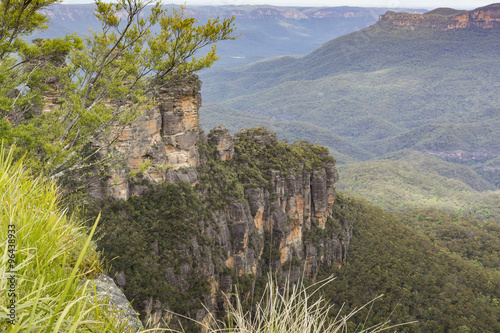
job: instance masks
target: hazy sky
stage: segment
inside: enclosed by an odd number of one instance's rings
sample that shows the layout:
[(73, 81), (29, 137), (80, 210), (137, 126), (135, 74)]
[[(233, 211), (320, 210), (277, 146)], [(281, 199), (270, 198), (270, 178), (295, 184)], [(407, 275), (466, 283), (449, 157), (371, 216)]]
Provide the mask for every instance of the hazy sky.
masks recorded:
[[(426, 8), (449, 7), (460, 9), (471, 9), (487, 5), (495, 2), (495, 0), (484, 1), (482, 0), (308, 0), (221, 0), (164, 0), (164, 4), (174, 3), (179, 4), (196, 5), (203, 4), (207, 5), (252, 4), (268, 4), (286, 6), (349, 6), (372, 7), (396, 7), (419, 8)], [(92, 3), (94, 0), (64, 0), (63, 3), (67, 4), (78, 3)]]

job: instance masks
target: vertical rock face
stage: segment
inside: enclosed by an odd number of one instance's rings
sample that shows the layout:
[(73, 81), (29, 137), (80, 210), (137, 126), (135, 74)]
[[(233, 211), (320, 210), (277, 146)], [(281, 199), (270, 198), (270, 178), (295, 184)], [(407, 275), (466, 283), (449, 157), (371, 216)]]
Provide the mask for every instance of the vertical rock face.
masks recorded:
[(220, 125), (212, 130), (208, 137), (209, 142), (216, 146), (218, 154), (218, 158), (225, 161), (232, 159), (234, 155), (234, 142), (232, 137), (228, 130), (222, 125)]
[(113, 169), (105, 187), (105, 194), (114, 198), (127, 199), (132, 195), (140, 194), (146, 187), (148, 183), (174, 182), (180, 180), (195, 182), (197, 178), (194, 169), (199, 164), (199, 158), (197, 142), (200, 137), (199, 115), (198, 111), (201, 105), (201, 97), (198, 84), (191, 82), (179, 87), (161, 90), (154, 103), (149, 109), (121, 132), (114, 147), (124, 161), (124, 165)]
[[(119, 230), (131, 229), (143, 234), (136, 239), (148, 239), (147, 244), (139, 244), (143, 261), (130, 263), (118, 246), (108, 255), (122, 258), (115, 279), (131, 297), (140, 293), (131, 289), (138, 271), (148, 271), (147, 280), (158, 285), (168, 285), (171, 290), (183, 295), (171, 298), (187, 297), (186, 304), (193, 306), (188, 315), (199, 321), (208, 320), (207, 311), (217, 314), (224, 310), (227, 299), (223, 295), (231, 292), (235, 277), (246, 275), (255, 279), (264, 275), (269, 270), (281, 273), (293, 282), (305, 274), (309, 279), (315, 279), (321, 265), (344, 265), (353, 227), (348, 223), (334, 219), (335, 186), (338, 176), (333, 159), (324, 147), (302, 143), (291, 145), (278, 141), (274, 133), (263, 128), (243, 130), (233, 136), (222, 125), (216, 128), (205, 138), (200, 128), (198, 111), (201, 101), (197, 85), (187, 85), (180, 88), (161, 92), (154, 105), (122, 132), (115, 147), (125, 162), (123, 166), (113, 169), (103, 192), (112, 197), (126, 199), (134, 195), (140, 201), (144, 192), (144, 205), (134, 206), (133, 214), (149, 218), (158, 209), (181, 197), (198, 197), (196, 207), (180, 200), (192, 214), (179, 221), (179, 217), (154, 216), (149, 222), (141, 219), (139, 230), (135, 220), (128, 219), (126, 227), (123, 220), (131, 215), (124, 210), (117, 221)], [(171, 315), (164, 309), (177, 309), (162, 292), (157, 291), (134, 301), (146, 319), (160, 325)], [(179, 181), (191, 183), (191, 187), (184, 184), (174, 184), (184, 188), (183, 193), (171, 192), (156, 196), (148, 194), (152, 183), (174, 183)], [(132, 244), (112, 229), (106, 229), (106, 233), (118, 237), (108, 241), (116, 243)], [(204, 284), (203, 294), (197, 295), (192, 294), (193, 283)], [(178, 236), (165, 233), (174, 230), (183, 236), (181, 241), (168, 241)], [(175, 208), (166, 208), (165, 214), (172, 214)], [(206, 308), (195, 308), (201, 301)], [(146, 261), (151, 264), (137, 269)], [(103, 214), (103, 225), (109, 222)], [(142, 212), (142, 207), (153, 207)], [(172, 223), (175, 227), (161, 224)]]
[[(261, 188), (247, 188), (244, 193), (248, 199), (248, 205), (255, 230), (259, 235), (268, 232), (272, 237), (272, 244), (275, 249), (279, 250), (280, 256), (272, 265), (277, 269), (289, 270), (283, 266), (294, 258), (304, 261), (306, 267), (310, 266), (309, 277), (315, 278), (318, 264), (324, 263), (330, 265), (334, 263), (341, 264), (345, 261), (345, 249), (337, 252), (335, 256), (326, 249), (326, 244), (320, 244), (308, 245), (307, 234), (312, 228), (325, 231), (328, 219), (332, 217), (332, 207), (335, 200), (335, 190), (334, 183), (339, 179), (334, 163), (327, 163), (319, 169), (308, 171), (301, 169), (281, 171), (269, 169), (271, 189)], [(257, 134), (244, 130), (236, 135), (236, 140), (242, 135), (251, 136), (262, 148), (275, 144), (277, 140), (275, 134), (269, 131), (262, 133), (262, 130)], [(312, 257), (320, 256), (319, 261), (313, 261)], [(243, 244), (245, 235), (238, 237)], [(312, 251), (314, 255), (307, 254)], [(350, 233), (350, 229), (345, 232)]]

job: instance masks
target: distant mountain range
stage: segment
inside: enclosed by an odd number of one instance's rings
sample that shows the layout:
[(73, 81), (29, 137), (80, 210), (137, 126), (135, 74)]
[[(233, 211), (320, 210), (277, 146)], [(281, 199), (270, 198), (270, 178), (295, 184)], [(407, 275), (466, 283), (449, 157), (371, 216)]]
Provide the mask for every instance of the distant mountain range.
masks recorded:
[(388, 12), (380, 17), (381, 21), (389, 21), (396, 26), (413, 28), (418, 27), (422, 27), (435, 28), (445, 30), (476, 27), (477, 28), (491, 28), (500, 26), (500, 3), (493, 4), (470, 11), (462, 10), (457, 10), (450, 8), (440, 8), (427, 12), (423, 15), (406, 13)]
[[(235, 66), (245, 64), (268, 57), (288, 55), (301, 55), (309, 52), (331, 39), (355, 31), (362, 29), (376, 22), (381, 14), (390, 9), (384, 8), (337, 7), (286, 7), (264, 6), (186, 6), (185, 14), (196, 17), (202, 22), (210, 18), (221, 17), (227, 18), (234, 16), (237, 30), (242, 35), (236, 40), (219, 43), (218, 50), (221, 59), (216, 63), (215, 67)], [(87, 32), (89, 28), (97, 29), (101, 26), (93, 14), (94, 4), (87, 5), (55, 5), (44, 11), (51, 20), (47, 32), (39, 33), (34, 37), (54, 37), (75, 32), (82, 35)], [(415, 10), (405, 9), (411, 12), (425, 12), (422, 10)]]
[[(201, 112), (202, 122), (207, 128), (223, 123), (233, 131), (247, 126), (267, 126), (275, 130), (281, 138), (289, 140), (309, 140), (330, 147), (332, 155), (342, 162), (340, 188), (359, 194), (386, 208), (399, 210), (414, 207), (410, 193), (418, 189), (419, 205), (463, 209), (465, 203), (482, 191), (497, 189), (500, 185), (500, 52), (498, 45), (500, 38), (500, 4), (495, 4), (471, 11), (458, 11), (442, 8), (423, 14), (387, 12), (375, 25), (330, 41), (307, 55), (300, 57), (282, 57), (256, 63), (243, 68), (214, 71), (204, 77), (204, 107)], [(429, 180), (442, 176), (435, 169), (439, 163), (437, 157), (450, 162), (444, 179), (425, 185), (417, 178), (426, 174)], [(480, 187), (472, 187), (457, 175), (463, 174), (463, 167), (468, 168), (472, 178), (482, 178)], [(426, 165), (425, 169), (416, 168), (400, 174), (394, 172), (402, 159), (414, 165)], [(397, 187), (397, 191), (381, 193), (380, 189), (398, 184), (415, 184), (412, 188)], [(455, 191), (468, 194), (457, 200), (445, 197)], [(358, 181), (352, 179), (351, 167), (357, 169)], [(492, 202), (499, 206), (498, 192)], [(436, 196), (448, 203), (435, 203)], [(432, 185), (441, 184), (440, 194)]]

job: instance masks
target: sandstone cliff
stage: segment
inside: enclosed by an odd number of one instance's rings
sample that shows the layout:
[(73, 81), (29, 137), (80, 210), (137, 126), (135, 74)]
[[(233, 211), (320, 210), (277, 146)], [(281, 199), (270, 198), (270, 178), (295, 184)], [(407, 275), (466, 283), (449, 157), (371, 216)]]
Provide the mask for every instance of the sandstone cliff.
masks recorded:
[(394, 12), (390, 11), (385, 14), (380, 16), (380, 21), (384, 23), (390, 23), (395, 26), (413, 29), (420, 27), (444, 30), (468, 28), (477, 28), (488, 29), (500, 27), (500, 3), (496, 3), (469, 11), (460, 11), (449, 8), (439, 8), (428, 12), (424, 14), (414, 14)]
[(334, 218), (335, 186), (338, 176), (333, 158), (329, 157), (327, 148), (303, 142), (290, 144), (278, 141), (275, 134), (263, 128), (243, 130), (233, 136), (221, 125), (205, 136), (200, 128), (198, 112), (201, 103), (197, 83), (191, 82), (174, 90), (164, 91), (155, 105), (126, 129), (120, 137), (116, 148), (125, 162), (113, 170), (103, 189), (108, 199), (101, 200), (102, 217), (101, 247), (108, 258), (119, 257), (113, 262), (112, 273), (116, 274), (116, 280), (146, 320), (151, 319), (158, 327), (170, 318), (169, 310), (183, 313), (201, 321), (209, 319), (206, 309), (217, 315), (223, 311), (226, 298), (222, 295), (232, 292), (234, 283), (241, 280), (251, 281), (246, 292), (253, 295), (256, 283), (270, 270), (295, 281), (304, 275), (314, 280), (322, 265), (344, 265), (353, 229), (349, 221)]
[[(192, 183), (196, 181), (196, 174), (193, 169), (198, 165), (198, 152), (197, 143), (200, 137), (199, 115), (198, 111), (201, 105), (201, 96), (199, 92), (199, 84), (193, 81), (171, 88), (162, 90), (155, 99), (155, 104), (136, 120), (122, 131), (114, 147), (119, 158), (123, 159), (123, 165), (112, 169), (103, 189), (104, 194), (118, 199), (127, 199), (132, 195), (141, 193), (150, 183), (173, 182), (180, 180), (188, 181)], [(141, 181), (137, 183), (137, 176), (141, 177)], [(183, 172), (176, 171), (183, 168)]]

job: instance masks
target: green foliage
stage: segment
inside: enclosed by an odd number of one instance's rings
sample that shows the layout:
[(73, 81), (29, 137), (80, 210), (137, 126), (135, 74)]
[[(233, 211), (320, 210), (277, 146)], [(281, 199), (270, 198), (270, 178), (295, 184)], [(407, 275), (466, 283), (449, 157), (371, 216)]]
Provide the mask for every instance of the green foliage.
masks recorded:
[(382, 208), (392, 211), (407, 211), (420, 208), (432, 207), (479, 218), (483, 220), (500, 216), (499, 204), (500, 192), (495, 187), (469, 168), (452, 163), (446, 162), (434, 157), (421, 153), (409, 151), (404, 151), (397, 154), (392, 154), (381, 160), (363, 162), (339, 166), (339, 172), (341, 176), (336, 188), (343, 191), (366, 198)]
[(205, 197), (206, 202), (209, 203), (213, 210), (221, 210), (229, 203), (244, 199), (244, 189), (237, 172), (231, 164), (223, 161), (216, 157), (216, 148), (208, 143), (198, 142), (199, 148), (200, 158), (204, 161), (198, 169), (200, 179), (200, 183), (195, 187), (199, 190), (206, 192)]
[(472, 217), (463, 216), (455, 214), (451, 214), (435, 209), (428, 209), (424, 210), (416, 210), (406, 213), (401, 213), (400, 218), (403, 223), (424, 234), (435, 244), (441, 248), (447, 248), (452, 254), (457, 254), (464, 259), (469, 260), (479, 267), (483, 267), (499, 271), (500, 269), (500, 226), (497, 220), (480, 221)]
[(0, 11), (2, 19), (2, 24), (0, 30), (0, 61), (2, 61), (13, 53), (23, 54), (29, 51), (30, 45), (22, 38), (31, 34), (35, 31), (41, 29), (45, 29), (48, 21), (47, 17), (40, 12), (52, 4), (57, 3), (57, 0), (30, 1), (24, 0), (15, 0), (13, 1), (2, 1), (0, 5)]
[[(4, 236), (0, 242), (0, 282), (2, 286), (0, 294), (0, 330), (4, 332), (124, 332), (124, 325), (117, 320), (116, 314), (111, 311), (102, 311), (107, 306), (89, 294), (92, 287), (89, 283), (82, 284), (82, 280), (92, 278), (103, 271), (95, 243), (91, 242), (91, 236), (97, 226), (97, 221), (89, 236), (87, 230), (75, 216), (68, 215), (61, 205), (59, 198), (59, 191), (53, 183), (31, 175), (20, 160), (13, 164), (13, 154), (2, 147), (0, 152), (0, 233)], [(8, 307), (14, 299), (15, 318), (10, 317), (11, 312)], [(12, 287), (13, 277), (16, 287)], [(14, 319), (13, 325), (9, 322)]]
[(140, 196), (132, 197), (127, 201), (118, 201), (108, 200), (103, 202), (100, 207), (94, 207), (88, 214), (93, 215), (98, 208), (102, 211), (101, 226), (97, 234), (99, 247), (104, 253), (113, 272), (125, 272), (128, 281), (124, 290), (129, 297), (134, 300), (137, 307), (152, 296), (165, 304), (169, 304), (175, 309), (182, 305), (176, 301), (182, 299), (172, 288), (165, 279), (164, 271), (165, 267), (173, 267), (176, 272), (184, 264), (192, 265), (194, 259), (183, 248), (195, 239), (201, 245), (205, 244), (205, 238), (200, 232), (202, 220), (210, 217), (204, 207), (202, 199), (194, 190), (190, 184), (178, 183), (158, 185), (151, 188)]
[[(414, 212), (424, 217), (428, 216), (435, 220), (439, 218), (448, 219), (449, 223), (431, 226), (424, 223), (420, 232), (409, 226), (405, 226), (403, 222), (410, 224), (421, 219), (412, 214), (401, 216), (386, 213), (368, 203), (338, 194), (334, 209), (334, 219), (354, 224), (354, 236), (351, 241), (346, 266), (340, 269), (335, 267), (323, 271), (324, 277), (333, 274), (338, 277), (336, 282), (325, 287), (324, 295), (326, 299), (340, 306), (344, 302), (347, 311), (361, 305), (380, 294), (384, 294), (383, 298), (377, 300), (364, 324), (369, 325), (390, 318), (391, 322), (404, 322), (418, 320), (418, 324), (402, 328), (403, 332), (436, 332), (445, 331), (456, 332), (466, 328), (471, 331), (480, 332), (491, 332), (499, 327), (500, 309), (498, 302), (500, 294), (500, 276), (497, 271), (486, 270), (476, 263), (465, 259), (468, 249), (474, 249), (474, 240), (449, 239), (448, 236), (467, 226), (460, 224), (454, 227), (449, 225), (455, 218), (449, 217), (444, 213)], [(489, 257), (479, 249), (476, 257), (488, 262)], [(355, 321), (363, 322), (369, 311), (362, 311)], [(477, 227), (471, 227), (471, 232), (478, 232)], [(462, 244), (466, 246), (462, 253), (459, 249)], [(451, 253), (453, 247), (460, 255)], [(490, 237), (495, 241), (495, 233)]]
[[(124, 126), (137, 117), (151, 104), (161, 89), (175, 86), (187, 80), (194, 80), (196, 71), (211, 66), (216, 59), (215, 46), (219, 40), (235, 39), (233, 19), (210, 19), (206, 24), (199, 24), (194, 18), (184, 17), (184, 8), (168, 10), (163, 8), (161, 2), (156, 2), (145, 16), (145, 9), (152, 1), (131, 1), (121, 0), (112, 4), (96, 0), (96, 16), (101, 24), (101, 31), (92, 30), (83, 39), (74, 35), (58, 39), (37, 41), (22, 48), (7, 48), (5, 55), (0, 58), (0, 79), (1, 93), (0, 107), (2, 122), (6, 119), (14, 125), (7, 133), (7, 126), (2, 124), (2, 139), (16, 143), (19, 155), (26, 154), (33, 157), (33, 167), (49, 177), (58, 178), (76, 174), (81, 175), (90, 168), (116, 162), (106, 158)], [(6, 11), (11, 9), (19, 11), (18, 19), (26, 17), (27, 25), (18, 21), (1, 29), (21, 29), (23, 34), (31, 33), (47, 19), (37, 11), (53, 2), (43, 1), (34, 6), (28, 1), (24, 7), (15, 2), (3, 0), (2, 4)], [(57, 97), (48, 111), (42, 96), (46, 92)], [(159, 31), (152, 28), (159, 25)], [(206, 54), (197, 56), (203, 50)]]
[[(237, 134), (238, 139), (235, 145), (235, 158), (232, 163), (236, 165), (235, 169), (238, 173), (239, 178), (245, 185), (253, 187), (269, 187), (270, 171), (274, 170), (278, 171), (285, 176), (291, 173), (299, 174), (323, 168), (328, 163), (333, 163), (336, 161), (330, 156), (328, 156), (328, 149), (322, 146), (303, 141), (297, 141), (292, 144), (285, 142), (276, 141), (276, 135), (263, 127), (259, 127), (245, 130)], [(264, 146), (258, 143), (255, 137), (266, 137), (270, 140)]]

